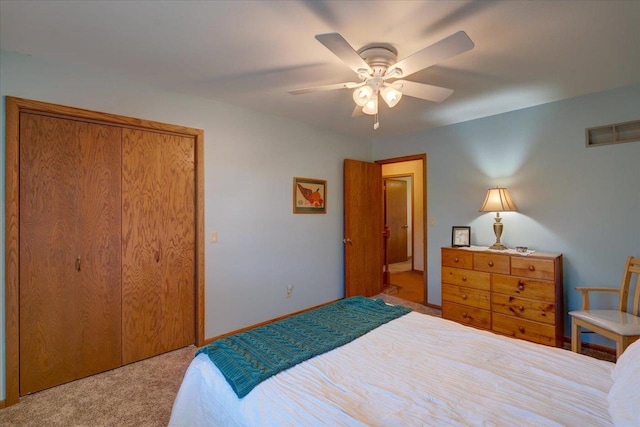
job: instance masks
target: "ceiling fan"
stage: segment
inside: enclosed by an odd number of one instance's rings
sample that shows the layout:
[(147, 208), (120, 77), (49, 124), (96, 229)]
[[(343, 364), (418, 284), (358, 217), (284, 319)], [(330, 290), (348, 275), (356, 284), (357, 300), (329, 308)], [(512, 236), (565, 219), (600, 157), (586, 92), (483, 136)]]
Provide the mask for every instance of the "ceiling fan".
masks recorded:
[(378, 115), (379, 96), (392, 109), (404, 95), (440, 103), (453, 93), (453, 90), (436, 86), (405, 80), (408, 76), (437, 63), (472, 49), (475, 45), (464, 31), (459, 31), (397, 62), (397, 50), (388, 43), (376, 43), (367, 45), (357, 51), (338, 33), (319, 34), (314, 37), (340, 59), (359, 76), (360, 82), (349, 82), (326, 85), (289, 91), (293, 95), (341, 89), (354, 89), (353, 98), (356, 104), (352, 117), (362, 112), (375, 117), (374, 130), (379, 128)]

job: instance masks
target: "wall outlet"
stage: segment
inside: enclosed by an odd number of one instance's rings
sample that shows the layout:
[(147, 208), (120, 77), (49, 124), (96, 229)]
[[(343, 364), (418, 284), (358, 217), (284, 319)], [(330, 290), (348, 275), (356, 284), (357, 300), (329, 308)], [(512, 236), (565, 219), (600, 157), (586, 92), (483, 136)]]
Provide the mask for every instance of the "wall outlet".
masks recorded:
[(293, 291), (294, 286), (292, 285), (288, 285), (286, 289), (286, 298), (290, 298)]

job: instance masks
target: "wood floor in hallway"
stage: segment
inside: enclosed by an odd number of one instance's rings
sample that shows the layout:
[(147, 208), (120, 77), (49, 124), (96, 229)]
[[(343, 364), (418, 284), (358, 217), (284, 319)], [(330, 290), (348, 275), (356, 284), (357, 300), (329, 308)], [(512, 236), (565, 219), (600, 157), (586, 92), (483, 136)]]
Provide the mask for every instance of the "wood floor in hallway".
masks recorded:
[(390, 276), (390, 281), (391, 285), (384, 290), (383, 292), (412, 302), (425, 303), (425, 292), (424, 287), (423, 272), (414, 270), (410, 271), (395, 272), (391, 271)]

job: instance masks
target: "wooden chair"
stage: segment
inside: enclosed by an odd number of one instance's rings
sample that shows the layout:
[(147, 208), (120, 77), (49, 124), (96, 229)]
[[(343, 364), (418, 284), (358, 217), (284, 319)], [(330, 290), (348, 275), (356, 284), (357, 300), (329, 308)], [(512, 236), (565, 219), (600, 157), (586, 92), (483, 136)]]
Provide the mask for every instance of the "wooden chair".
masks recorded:
[[(572, 317), (572, 351), (579, 353), (581, 349), (581, 327), (616, 341), (616, 353), (617, 359), (630, 344), (640, 339), (640, 258), (629, 257), (627, 260), (620, 288), (586, 287), (575, 287), (576, 290), (582, 292), (583, 300), (582, 310), (568, 312)], [(603, 292), (618, 293), (619, 301), (617, 310), (591, 310), (589, 303), (589, 292)], [(631, 288), (633, 274), (636, 274), (635, 287), (632, 300), (632, 309), (628, 310), (629, 295)]]

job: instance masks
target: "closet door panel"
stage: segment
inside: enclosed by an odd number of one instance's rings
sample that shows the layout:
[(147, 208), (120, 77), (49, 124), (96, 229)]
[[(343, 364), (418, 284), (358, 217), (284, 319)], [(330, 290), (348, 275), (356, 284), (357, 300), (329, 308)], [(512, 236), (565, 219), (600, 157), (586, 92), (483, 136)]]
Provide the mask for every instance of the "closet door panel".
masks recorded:
[(104, 371), (121, 365), (121, 179), (121, 128), (91, 124), (83, 124), (85, 135), (81, 140), (81, 179), (84, 184), (79, 189), (79, 253), (81, 257), (78, 264), (82, 285), (80, 290), (84, 308), (80, 321), (83, 326), (80, 338), (83, 358), (91, 363), (92, 373)]
[[(120, 135), (109, 128), (63, 119), (22, 113), (20, 119), (20, 376), (20, 395), (26, 394), (109, 369), (120, 365), (120, 343), (113, 324), (119, 325), (120, 270), (103, 272), (104, 257), (120, 260), (120, 249), (112, 237), (119, 235), (120, 219), (119, 200), (120, 196), (118, 175), (95, 182), (84, 171), (93, 170), (92, 175), (113, 167), (113, 156), (102, 156), (102, 152), (111, 150), (111, 145), (116, 143), (115, 165), (119, 164)], [(91, 220), (85, 228), (81, 219), (82, 205), (92, 205), (96, 194), (117, 200), (117, 204), (107, 207), (108, 214)], [(110, 241), (109, 249), (116, 254), (105, 254), (100, 243), (94, 248), (101, 253), (90, 253), (84, 239), (93, 239), (97, 242)], [(95, 141), (90, 139), (97, 134), (103, 135)], [(82, 262), (94, 258), (98, 263)]]
[(75, 316), (67, 309), (68, 305), (78, 306), (77, 291), (79, 279), (74, 270), (74, 262), (77, 252), (76, 243), (77, 239), (76, 218), (77, 206), (76, 187), (78, 155), (77, 144), (77, 129), (74, 122), (26, 114), (22, 114), (20, 122), (20, 330), (20, 395), (26, 394), (74, 379), (74, 366), (69, 363), (67, 349), (73, 347), (75, 339), (66, 333), (74, 327)]
[(123, 363), (128, 363), (191, 344), (195, 341), (194, 314), (195, 270), (195, 191), (193, 139), (171, 135), (129, 129), (125, 129), (123, 135), (123, 308)]
[(186, 137), (163, 135), (159, 149), (160, 151), (162, 170), (161, 174), (165, 212), (161, 219), (162, 223), (161, 252), (162, 252), (161, 273), (166, 293), (169, 297), (169, 306), (165, 313), (167, 332), (172, 348), (179, 348), (195, 343), (195, 337), (195, 196), (194, 139)]

